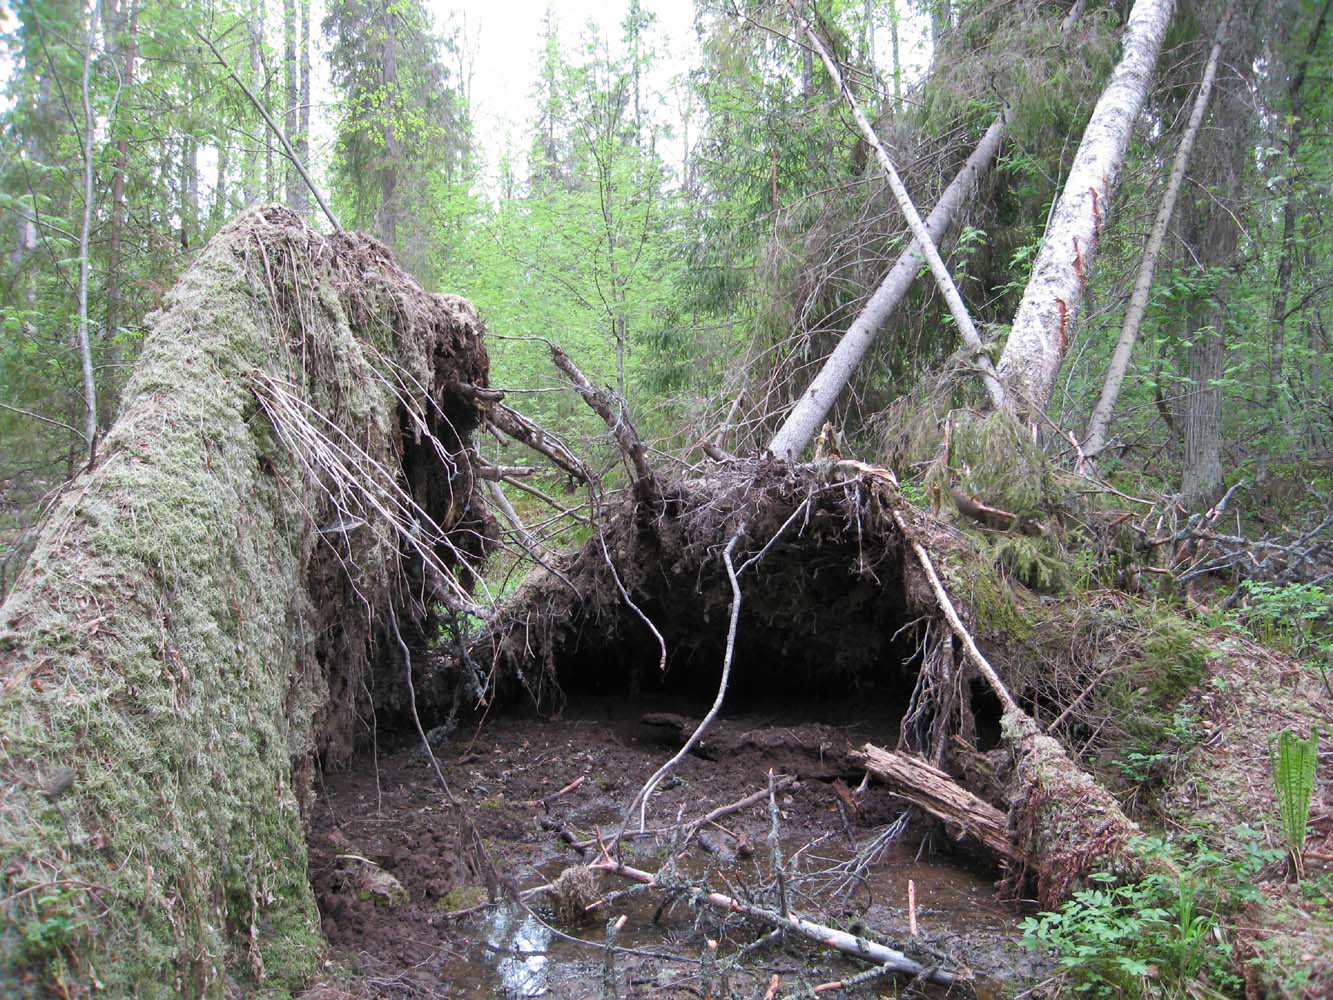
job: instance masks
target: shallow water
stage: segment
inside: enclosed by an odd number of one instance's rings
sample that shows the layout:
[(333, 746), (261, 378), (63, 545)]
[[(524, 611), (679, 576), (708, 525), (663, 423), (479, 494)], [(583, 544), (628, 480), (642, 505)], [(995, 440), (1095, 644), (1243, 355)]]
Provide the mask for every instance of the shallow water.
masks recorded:
[[(606, 922), (622, 914), (627, 918), (615, 941), (618, 946), (658, 953), (676, 952), (689, 962), (617, 953), (613, 967), (616, 995), (697, 994), (704, 973), (697, 961), (706, 949), (705, 935), (721, 938), (717, 958), (724, 967), (740, 948), (762, 936), (763, 927), (740, 921), (708, 907), (698, 913), (685, 899), (665, 908), (662, 890), (642, 889), (618, 896), (591, 921), (575, 927), (558, 925), (548, 909), (505, 906), (475, 916), (469, 926), (477, 943), (465, 956), (444, 964), (450, 995), (466, 999), (547, 997), (580, 1000), (607, 995)], [(1036, 970), (1032, 957), (1017, 946), (1017, 913), (996, 901), (990, 880), (956, 865), (919, 862), (912, 851), (893, 844), (843, 905), (817, 914), (815, 900), (826, 897), (836, 875), (825, 873), (851, 854), (844, 840), (841, 851), (824, 844), (808, 850), (801, 857), (802, 876), (793, 881), (794, 908), (814, 919), (910, 949), (907, 909), (907, 882), (915, 883), (919, 941), (953, 956), (953, 968), (971, 970), (978, 996), (986, 998), (1012, 995), (1011, 982), (1032, 977)], [(740, 995), (748, 995), (775, 973), (783, 977), (783, 994), (803, 980), (812, 985), (855, 974), (865, 966), (792, 936), (786, 949), (765, 948), (728, 972), (729, 986)], [(767, 857), (718, 865), (690, 854), (681, 860), (681, 874), (691, 881), (706, 879), (719, 891), (757, 884), (767, 871)], [(608, 894), (631, 887), (631, 883), (602, 875), (599, 889)], [(552, 864), (541, 874), (554, 879), (560, 866)], [(560, 931), (582, 939), (581, 944), (561, 937)], [(793, 853), (804, 845), (787, 845)]]

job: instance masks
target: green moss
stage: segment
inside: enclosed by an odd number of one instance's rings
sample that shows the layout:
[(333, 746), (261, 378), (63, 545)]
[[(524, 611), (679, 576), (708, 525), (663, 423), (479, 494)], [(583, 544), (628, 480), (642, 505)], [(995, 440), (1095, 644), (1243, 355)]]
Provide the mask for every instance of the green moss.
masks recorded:
[[(286, 213), (262, 209), (225, 228), (167, 296), (95, 467), (75, 481), (53, 514), (0, 616), (7, 682), (0, 690), (6, 793), (0, 805), (0, 995), (27, 992), (18, 977), (81, 995), (94, 986), (110, 996), (221, 996), (229, 979), (249, 995), (296, 990), (314, 970), (321, 951), (318, 918), (307, 876), (301, 812), (291, 767), (356, 713), (330, 695), (329, 674), (347, 691), (373, 651), (357, 616), (371, 611), (347, 596), (383, 598), (398, 555), (392, 536), (369, 527), (354, 543), (358, 579), (351, 582), (316, 534), (328, 496), (256, 412), (255, 373), (269, 371), (338, 420), (392, 463), (399, 401), (375, 366), (389, 350), (426, 385), (434, 372), (434, 346), (414, 343), (392, 292), (334, 280), (360, 245), (353, 236), (315, 256), (308, 241), (321, 241)], [(77, 775), (56, 810), (41, 793), (45, 782), (64, 765)], [(337, 631), (320, 621), (319, 602), (336, 605)]]
[(476, 906), (486, 901), (488, 897), (486, 890), (482, 887), (476, 886), (456, 886), (438, 899), (434, 905), (436, 909), (447, 912), (455, 912)]

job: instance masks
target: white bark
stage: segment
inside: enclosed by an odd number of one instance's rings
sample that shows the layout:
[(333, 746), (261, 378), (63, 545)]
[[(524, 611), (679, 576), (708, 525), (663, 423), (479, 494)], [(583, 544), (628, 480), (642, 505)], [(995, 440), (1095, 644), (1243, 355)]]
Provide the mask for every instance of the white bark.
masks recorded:
[(1236, 3), (1232, 0), (1218, 26), (1203, 77), (1184, 133), (1174, 159), (1170, 176), (1148, 239), (1117, 344), (1106, 372), (1100, 396), (1090, 418), (1086, 439), (1082, 447), (1084, 456), (1095, 457), (1105, 446), (1107, 433), (1132, 352), (1148, 303), (1156, 265), (1211, 93), (1226, 32)]
[[(820, 371), (768, 445), (768, 450), (778, 457), (795, 460), (809, 443), (889, 317), (905, 297), (919, 269), (923, 256), (920, 243), (914, 240), (900, 256), (826, 360)], [(969, 158), (943, 193), (924, 224), (933, 242), (941, 239), (961, 205), (975, 193), (979, 181), (994, 161), (1006, 135), (1006, 124), (1002, 115), (990, 127)]]
[(1093, 111), (1020, 304), (999, 367), (999, 376), (1012, 401), (1030, 416), (1047, 408), (1096, 254), (1120, 166), (1131, 137), (1133, 126), (1147, 94), (1162, 41), (1175, 8), (1174, 0), (1136, 0), (1126, 28), (1121, 59)]
[[(849, 107), (864, 138), (873, 149), (914, 237), (926, 259), (966, 345), (979, 353), (983, 345), (955, 284), (892, 161), (882, 143), (862, 111), (853, 93), (844, 80), (837, 64), (810, 25), (803, 21), (804, 31), (812, 46), (821, 57), (827, 70)], [(978, 362), (989, 397), (997, 408), (1004, 404), (1004, 395), (988, 358), (980, 355)]]
[(78, 343), (82, 367), (85, 409), (84, 422), (84, 435), (90, 464), (96, 453), (97, 417), (96, 390), (90, 344), (88, 307), (90, 270), (90, 236), (93, 205), (93, 183), (94, 175), (93, 152), (95, 121), (91, 105), (90, 82), (99, 4), (95, 2), (89, 9), (82, 70), (83, 138), (83, 188), (84, 200), (79, 247), (80, 263), (78, 293), (79, 322), (78, 331)]

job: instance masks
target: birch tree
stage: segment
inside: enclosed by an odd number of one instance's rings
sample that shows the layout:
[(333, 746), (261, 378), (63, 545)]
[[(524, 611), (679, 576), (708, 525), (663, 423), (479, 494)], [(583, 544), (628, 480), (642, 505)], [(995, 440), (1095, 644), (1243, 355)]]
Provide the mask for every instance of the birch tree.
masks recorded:
[(1225, 36), (1235, 5), (1233, 0), (1219, 23), (1202, 80), (1192, 108), (1191, 115), (1173, 161), (1172, 170), (1145, 248), (1117, 344), (1105, 374), (1099, 399), (1091, 415), (1083, 451), (1088, 458), (1097, 455), (1105, 446), (1107, 433), (1128, 365), (1149, 300), (1155, 270), (1191, 155), (1210, 97)]
[(1049, 403), (1098, 246), (1121, 164), (1131, 137), (1133, 126), (1147, 95), (1160, 49), (1175, 6), (1174, 0), (1137, 0), (1127, 22), (1121, 58), (1092, 114), (1045, 237), (997, 369), (1011, 404), (1032, 419)]
[[(779, 456), (797, 456), (807, 446), (879, 334), (888, 318), (903, 300), (920, 268), (923, 257), (920, 243), (914, 239), (900, 256), (826, 360), (819, 372), (768, 445), (768, 450)], [(973, 194), (995, 160), (1006, 134), (1006, 121), (1001, 117), (995, 120), (925, 220), (925, 230), (936, 244), (941, 240), (959, 209)]]

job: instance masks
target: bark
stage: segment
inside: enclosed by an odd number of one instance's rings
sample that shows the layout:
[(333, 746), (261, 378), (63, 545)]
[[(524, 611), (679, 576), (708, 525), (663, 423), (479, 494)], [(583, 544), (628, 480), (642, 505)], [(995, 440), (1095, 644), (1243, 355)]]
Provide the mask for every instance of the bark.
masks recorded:
[(873, 777), (885, 784), (896, 794), (942, 821), (951, 828), (973, 837), (996, 858), (1021, 865), (1027, 861), (1009, 835), (1005, 813), (976, 796), (925, 760), (905, 753), (887, 750), (868, 743), (853, 755)]
[[(300, 33), (299, 72), (299, 103), (298, 128), (293, 144), (297, 161), (304, 165), (309, 160), (311, 48), (310, 33), (310, 0), (299, 0)], [(291, 196), (291, 203), (294, 210), (303, 215), (309, 211), (310, 205), (307, 187), (301, 184)]]
[[(126, 209), (125, 195), (128, 160), (128, 141), (123, 136), (116, 143), (115, 171), (112, 183), (106, 293), (106, 314), (104, 338), (110, 345), (119, 331), (120, 315), (120, 285), (121, 257)], [(125, 45), (124, 87), (129, 93), (134, 93), (137, 65), (139, 3), (135, 0), (128, 0), (128, 38)]]
[(1286, 154), (1286, 174), (1284, 182), (1283, 228), (1274, 299), (1271, 314), (1270, 380), (1267, 404), (1272, 407), (1276, 400), (1283, 376), (1287, 306), (1295, 245), (1297, 155), (1301, 144), (1304, 106), (1304, 84), (1309, 64), (1315, 54), (1333, 4), (1333, 0), (1326, 0), (1313, 27), (1304, 53), (1288, 86), (1290, 109)]
[[(415, 603), (424, 565), (400, 529), (376, 513), (370, 502), (396, 482), (412, 483), (418, 538), (439, 538), (437, 563), (489, 534), (467, 453), (480, 413), (456, 386), (486, 384), (487, 364), (476, 313), (459, 298), (425, 295), (376, 244), (361, 237), (315, 235), (286, 210), (265, 209), (240, 217), (204, 249), (151, 322), (143, 353), (97, 461), (59, 501), (0, 614), (0, 732), (5, 733), (6, 769), (0, 805), (0, 995), (20, 997), (51, 989), (67, 996), (281, 996), (300, 988), (320, 958), (319, 924), (307, 874), (301, 812), (312, 792), (315, 754), (343, 761), (369, 712), (403, 712), (407, 683), (377, 624), (392, 613), (416, 644), (431, 626)], [(323, 427), (326, 453), (358, 447), (360, 476), (337, 477), (316, 448), (296, 442), (312, 426)], [(278, 399), (317, 416), (306, 425), (278, 416)], [(359, 527), (345, 521), (354, 497), (361, 505)], [(370, 460), (387, 471), (370, 483)], [(420, 428), (418, 446), (404, 426)]]
[(399, 101), (397, 90), (397, 18), (390, 3), (384, 2), (381, 15), (384, 37), (381, 55), (381, 80), (389, 101), (385, 114), (383, 129), (384, 151), (384, 162), (379, 172), (381, 184), (381, 203), (377, 214), (375, 228), (378, 235), (390, 247), (396, 247), (398, 215), (396, 196), (398, 168), (403, 156), (402, 144), (394, 117)]
[[(298, 108), (300, 85), (297, 52), (296, 0), (283, 0), (283, 37), (284, 45), (283, 60), (285, 113), (284, 118), (284, 130), (290, 142), (297, 135), (299, 124), (299, 113)], [(302, 183), (294, 163), (289, 160), (285, 168), (284, 189), (285, 204), (295, 211), (299, 210), (294, 199), (297, 191), (302, 190)]]
[[(248, 36), (249, 78), (251, 83), (257, 87), (263, 78), (263, 68), (260, 49), (262, 8), (257, 4), (253, 4), (249, 15)], [(260, 201), (260, 147), (255, 144), (258, 140), (253, 140), (247, 159), (244, 188), (246, 208), (255, 206)], [(246, 89), (252, 103), (259, 109), (263, 110), (257, 99), (252, 96), (253, 92)], [(221, 60), (215, 49), (214, 53)]]
[[(922, 258), (921, 245), (914, 240), (898, 259), (826, 360), (820, 371), (768, 445), (774, 455), (794, 460), (804, 451), (887, 321), (903, 300), (920, 268)], [(1006, 122), (1000, 117), (989, 128), (976, 148), (944, 192), (924, 223), (932, 240), (938, 243), (943, 237), (959, 208), (969, 200), (994, 162), (1006, 134)]]
[(81, 90), (83, 112), (82, 145), (83, 171), (83, 206), (79, 245), (79, 261), (78, 306), (79, 313), (78, 344), (83, 376), (84, 412), (84, 439), (89, 462), (95, 458), (98, 426), (97, 399), (89, 330), (90, 235), (92, 222), (94, 169), (93, 154), (95, 121), (91, 103), (91, 69), (93, 60), (99, 4), (95, 3), (88, 12), (83, 58)]
[(1015, 318), (999, 366), (999, 376), (1012, 405), (1034, 422), (1050, 401), (1098, 246), (1119, 171), (1137, 117), (1148, 92), (1163, 39), (1175, 8), (1174, 0), (1137, 0), (1126, 27), (1122, 56), (1098, 102), (1086, 128)]
[(1191, 155), (1210, 97), (1224, 40), (1235, 6), (1232, 0), (1218, 25), (1213, 44), (1188, 123), (1173, 161), (1172, 170), (1146, 245), (1117, 344), (1105, 375), (1102, 390), (1090, 418), (1086, 439), (1082, 447), (1085, 457), (1094, 457), (1105, 448), (1106, 437), (1142, 321), (1147, 309), (1155, 270)]
[(837, 64), (812, 27), (806, 22), (804, 29), (812, 47), (819, 53), (829, 74), (849, 107), (864, 139), (874, 150), (896, 200), (913, 234), (915, 241), (919, 244), (966, 345), (978, 354), (977, 362), (989, 397), (997, 409), (1004, 404), (1003, 391), (996, 379), (990, 359), (981, 353), (983, 345), (952, 278), (897, 172), (892, 160), (862, 111), (854, 94), (843, 78)]
[(1184, 401), (1184, 443), (1182, 485), (1183, 502), (1190, 510), (1206, 508), (1217, 498), (1224, 481), (1221, 442), (1222, 410), (1222, 391), (1217, 382), (1224, 372), (1225, 340), (1220, 326), (1225, 318), (1217, 314), (1215, 323), (1190, 330), (1190, 387)]

